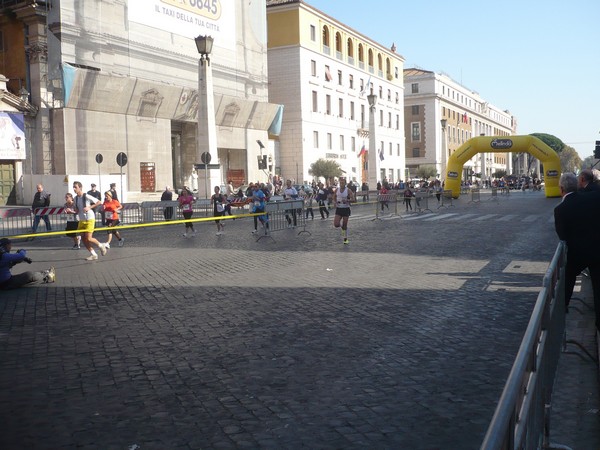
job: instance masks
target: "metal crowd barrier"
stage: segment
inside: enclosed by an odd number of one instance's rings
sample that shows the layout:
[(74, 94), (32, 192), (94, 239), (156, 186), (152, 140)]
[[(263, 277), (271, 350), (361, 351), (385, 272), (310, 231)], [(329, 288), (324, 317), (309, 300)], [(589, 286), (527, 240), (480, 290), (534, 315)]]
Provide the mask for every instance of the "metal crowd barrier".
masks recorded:
[(491, 190), (491, 194), (490, 201), (494, 201), (497, 202), (499, 201), (498, 196), (498, 188), (494, 187), (492, 187)]
[(549, 418), (553, 387), (565, 329), (564, 270), (566, 259), (566, 246), (564, 242), (560, 242), (543, 280), (542, 288), (539, 294), (518, 352), (493, 417), (481, 446), (481, 450), (495, 450), (565, 448), (564, 446), (554, 447), (549, 445)]
[[(306, 229), (306, 222), (303, 199), (295, 200), (273, 201), (265, 203), (265, 215), (266, 213), (269, 226), (265, 230), (264, 234), (259, 234), (257, 241), (264, 237), (272, 237), (271, 233), (290, 228), (299, 229), (298, 235), (304, 233), (311, 234)], [(291, 224), (287, 223), (289, 217)]]
[(415, 203), (415, 209), (418, 213), (422, 213), (427, 211), (429, 212), (433, 212), (429, 207), (429, 199), (433, 197), (430, 192), (425, 191), (421, 192), (416, 192), (414, 197)]
[(475, 189), (471, 189), (471, 200), (467, 203), (478, 203), (481, 201), (480, 194), (480, 189), (476, 188)]
[[(384, 212), (384, 208), (393, 215), (398, 215), (398, 199), (399, 193), (395, 190), (391, 190), (384, 194), (377, 194), (376, 199), (378, 200), (375, 202), (375, 218), (372, 220), (381, 220), (379, 216)], [(392, 204), (393, 208), (390, 208), (390, 204)]]
[(454, 206), (453, 203), (452, 190), (443, 190), (441, 194), (440, 202), (438, 206), (438, 209), (444, 207), (450, 207)]

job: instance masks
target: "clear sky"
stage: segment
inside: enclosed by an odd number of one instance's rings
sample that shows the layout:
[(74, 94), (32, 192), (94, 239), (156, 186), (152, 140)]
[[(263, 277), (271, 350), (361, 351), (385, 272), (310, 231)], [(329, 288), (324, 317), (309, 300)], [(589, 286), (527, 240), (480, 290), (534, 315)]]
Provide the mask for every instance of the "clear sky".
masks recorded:
[(384, 46), (396, 45), (396, 52), (405, 58), (405, 68), (418, 67), (436, 72), (443, 72), (494, 105), (513, 114), (518, 122), (517, 134), (544, 133), (554, 135), (577, 150), (582, 159), (593, 154), (595, 140), (600, 140), (600, 0), (500, 0), (496, 1), (474, 0), (451, 1), (433, 0), (406, 1), (402, 0), (304, 0), (310, 5)]

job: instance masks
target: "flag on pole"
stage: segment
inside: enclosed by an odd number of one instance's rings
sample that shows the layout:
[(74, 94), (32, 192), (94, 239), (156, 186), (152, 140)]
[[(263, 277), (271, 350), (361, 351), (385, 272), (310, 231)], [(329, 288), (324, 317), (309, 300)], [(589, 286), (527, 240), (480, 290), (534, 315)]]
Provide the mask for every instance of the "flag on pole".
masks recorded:
[(367, 152), (367, 151), (364, 144), (363, 145), (358, 155), (356, 156), (359, 158), (364, 154)]
[(361, 97), (365, 95), (367, 92), (369, 88), (372, 83), (371, 82), (371, 76), (370, 74), (366, 84), (364, 86), (360, 94)]

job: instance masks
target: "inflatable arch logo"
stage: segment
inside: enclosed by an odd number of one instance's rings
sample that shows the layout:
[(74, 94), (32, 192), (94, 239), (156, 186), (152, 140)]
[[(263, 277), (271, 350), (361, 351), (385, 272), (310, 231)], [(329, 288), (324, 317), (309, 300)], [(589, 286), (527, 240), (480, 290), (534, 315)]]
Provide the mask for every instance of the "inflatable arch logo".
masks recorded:
[(481, 136), (470, 139), (462, 145), (449, 157), (445, 181), (445, 189), (452, 191), (453, 198), (459, 198), (463, 165), (477, 153), (486, 152), (502, 153), (517, 152), (528, 152), (543, 163), (544, 171), (545, 193), (546, 197), (560, 197), (560, 189), (558, 185), (560, 174), (560, 159), (556, 152), (537, 137), (526, 134), (526, 136)]

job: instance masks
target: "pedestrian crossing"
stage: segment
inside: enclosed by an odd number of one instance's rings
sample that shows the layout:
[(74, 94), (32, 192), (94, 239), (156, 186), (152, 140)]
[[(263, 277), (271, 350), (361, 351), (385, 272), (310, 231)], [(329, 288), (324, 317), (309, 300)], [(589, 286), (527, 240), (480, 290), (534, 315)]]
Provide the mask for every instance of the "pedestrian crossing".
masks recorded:
[(406, 222), (448, 222), (479, 223), (521, 223), (531, 224), (544, 222), (549, 223), (554, 223), (553, 213), (543, 214), (526, 214), (522, 215), (514, 214), (482, 214), (454, 212), (428, 213), (405, 213), (398, 215), (388, 213), (380, 215), (376, 218), (375, 214), (361, 211), (352, 211), (351, 221), (355, 222), (362, 221), (373, 221), (377, 220), (384, 221), (393, 221), (400, 220)]

